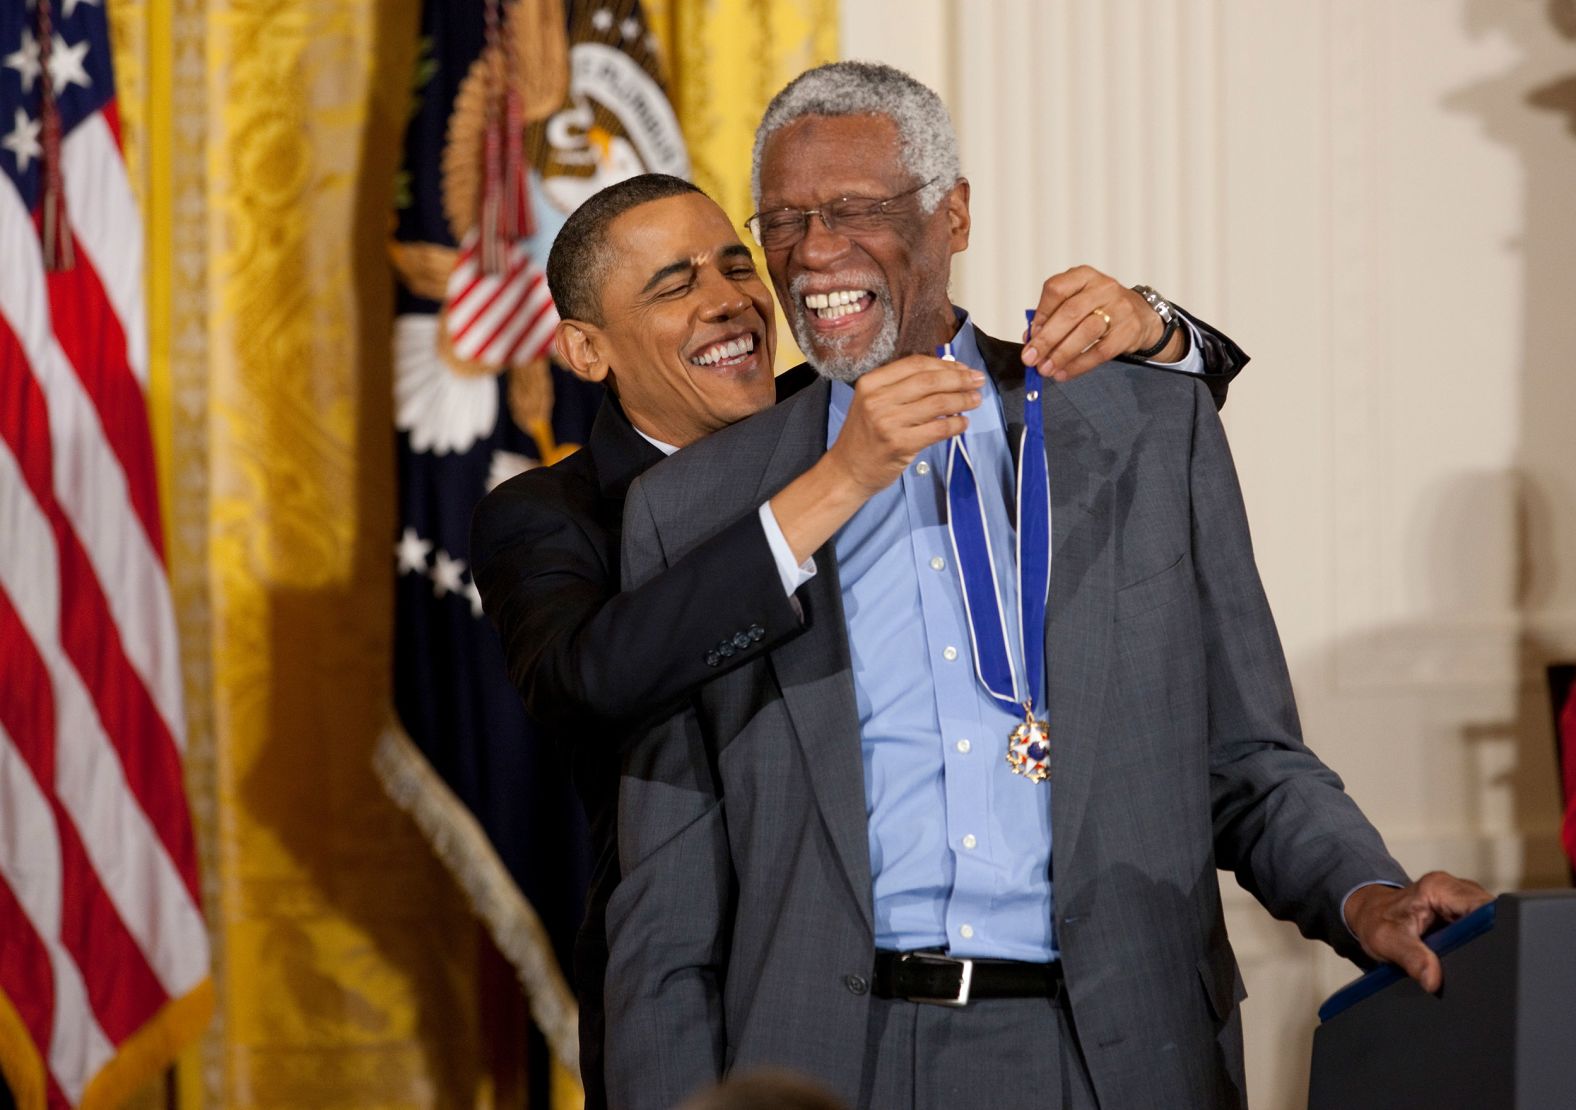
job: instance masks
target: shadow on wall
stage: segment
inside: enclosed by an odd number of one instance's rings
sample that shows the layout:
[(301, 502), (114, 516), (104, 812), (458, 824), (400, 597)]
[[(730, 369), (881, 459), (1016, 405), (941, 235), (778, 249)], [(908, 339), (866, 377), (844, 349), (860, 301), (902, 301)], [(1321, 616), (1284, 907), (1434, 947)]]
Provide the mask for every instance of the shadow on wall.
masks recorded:
[[(1436, 730), (1442, 759), (1458, 759), (1461, 765), (1435, 768), (1436, 780), (1472, 784), (1458, 792), (1476, 808), (1464, 822), (1482, 834), (1467, 857), (1426, 861), (1497, 885), (1564, 886), (1570, 875), (1556, 836), (1560, 807), (1545, 670), (1549, 662), (1576, 661), (1576, 316), (1570, 309), (1576, 281), (1576, 0), (1540, 0), (1539, 5), (1467, 0), (1463, 10), (1467, 34), (1509, 42), (1517, 59), (1499, 75), (1455, 90), (1442, 101), (1444, 111), (1474, 119), (1491, 140), (1515, 152), (1523, 174), (1521, 236), (1503, 245), (1522, 259), (1520, 319), (1482, 319), (1470, 302), (1442, 307), (1441, 327), (1503, 329), (1507, 376), (1483, 375), (1482, 390), (1518, 390), (1519, 435), (1514, 464), (1504, 472), (1463, 471), (1438, 484), (1421, 503), (1410, 507), (1406, 566), (1426, 568), (1416, 588), (1435, 620), (1385, 628), (1340, 642), (1296, 674), (1320, 674), (1350, 693), (1309, 731), (1311, 743), (1343, 727), (1345, 712), (1361, 716), (1361, 729)], [(1307, 1053), (1317, 1015), (1308, 1011), (1278, 1031), (1289, 1065), (1280, 1089), (1306, 1090)], [(1267, 942), (1293, 958), (1302, 942), (1285, 929)], [(1306, 967), (1316, 997), (1329, 993), (1328, 971)], [(1397, 782), (1399, 793), (1418, 793), (1415, 784)]]
[[(1469, 293), (1441, 314), (1441, 326), (1505, 330), (1506, 377), (1484, 372), (1481, 390), (1518, 390), (1519, 432), (1514, 465), (1502, 472), (1462, 472), (1437, 485), (1421, 503), (1406, 510), (1412, 520), (1405, 565), (1427, 569), (1416, 588), (1433, 619), (1381, 629), (1337, 644), (1329, 658), (1329, 679), (1348, 691), (1391, 695), (1394, 728), (1439, 728), (1445, 753), (1465, 752), (1461, 767), (1439, 769), (1479, 788), (1462, 791), (1477, 806), (1467, 822), (1484, 835), (1480, 857), (1449, 863), (1488, 882), (1563, 886), (1566, 874), (1556, 835), (1560, 809), (1545, 673), (1548, 663), (1576, 660), (1576, 382), (1576, 315), (1568, 308), (1576, 289), (1576, 223), (1571, 214), (1576, 181), (1576, 0), (1544, 0), (1542, 6), (1466, 0), (1466, 33), (1510, 42), (1517, 60), (1503, 73), (1453, 91), (1442, 101), (1445, 111), (1474, 118), (1490, 139), (1515, 151), (1523, 171), (1522, 234), (1503, 246), (1523, 259), (1521, 319), (1496, 320), (1474, 316)], [(1524, 856), (1511, 859), (1493, 849), (1495, 836), (1524, 839)]]
[[(1490, 139), (1514, 150), (1523, 168), (1523, 236), (1509, 246), (1523, 261), (1520, 386), (1520, 432), (1515, 471), (1505, 476), (1495, 511), (1508, 512), (1517, 561), (1507, 582), (1509, 606), (1519, 617), (1516, 658), (1519, 682), (1514, 717), (1468, 726), (1467, 737), (1475, 747), (1514, 745), (1514, 755), (1506, 762), (1518, 829), (1554, 829), (1559, 810), (1544, 668), (1551, 662), (1576, 661), (1576, 576), (1570, 564), (1576, 550), (1576, 318), (1569, 306), (1576, 289), (1576, 220), (1571, 219), (1576, 172), (1576, 0), (1543, 0), (1541, 17), (1530, 13), (1528, 5), (1507, 5), (1494, 0), (1471, 0), (1466, 9), (1468, 33), (1508, 38), (1519, 58), (1503, 75), (1462, 88), (1446, 99), (1445, 109), (1475, 118)], [(1557, 883), (1565, 873), (1552, 833), (1549, 844), (1528, 844), (1527, 880)], [(1471, 516), (1454, 522), (1462, 530), (1475, 527)]]
[[(1576, 389), (1576, 315), (1568, 307), (1576, 291), (1576, 223), (1571, 216), (1576, 180), (1576, 0), (1544, 0), (1543, 9), (1493, 0), (1468, 0), (1464, 10), (1468, 35), (1504, 39), (1515, 47), (1518, 59), (1504, 73), (1453, 91), (1442, 103), (1446, 111), (1472, 117), (1490, 139), (1515, 151), (1523, 169), (1522, 235), (1504, 245), (1523, 259), (1521, 320), (1475, 319), (1469, 300), (1442, 314), (1446, 326), (1506, 329), (1505, 350), (1521, 354), (1509, 380), (1484, 373), (1482, 390), (1517, 389), (1520, 397), (1518, 443), (1514, 465), (1504, 472), (1461, 472), (1439, 485), (1413, 509), (1406, 565), (1428, 568), (1418, 589), (1445, 622), (1390, 627), (1336, 645), (1330, 677), (1346, 689), (1418, 691), (1397, 727), (1434, 721), (1457, 730), (1469, 755), (1459, 774), (1483, 786), (1473, 797), (1481, 811), (1467, 816), (1484, 833), (1533, 833), (1524, 859), (1485, 858), (1460, 862), (1492, 883), (1498, 875), (1525, 884), (1563, 883), (1566, 871), (1554, 833), (1560, 813), (1544, 668), (1576, 655)], [(1498, 552), (1482, 536), (1506, 538)], [(1447, 703), (1432, 711), (1424, 702), (1437, 698)]]
[(357, 517), (356, 548), (345, 560), (355, 573), (312, 589), (272, 589), (266, 599), (268, 641), (258, 652), (272, 670), (252, 713), (266, 719), (266, 742), (233, 782), (239, 809), (292, 864), (277, 878), (252, 860), (237, 859), (228, 878), (245, 903), (219, 926), (233, 943), (226, 959), (251, 963), (222, 1001), (232, 1056), (218, 1099), (263, 1105), (465, 1103), (476, 1088), (486, 1036), (473, 1011), (475, 927), (443, 870), (374, 777), (370, 755), (387, 713), (392, 569), (386, 537), (393, 535), (392, 297), (384, 242), (400, 148), (406, 90), (415, 42), (415, 5), (403, 4), (399, 16), (373, 21), (366, 56), (376, 60), (354, 198), (352, 271), (345, 275), (358, 294), (353, 343), (361, 361), (353, 410), (355, 458), (328, 461), (347, 470)]
[(1435, 766), (1428, 771), (1433, 782), (1461, 782), (1450, 795), (1466, 799), (1471, 811), (1461, 814), (1462, 824), (1479, 834), (1470, 856), (1421, 862), (1462, 872), (1489, 885), (1545, 886), (1561, 884), (1565, 871), (1556, 835), (1560, 806), (1544, 672), (1546, 665), (1571, 649), (1540, 616), (1557, 594), (1559, 579), (1554, 535), (1559, 513), (1572, 504), (1537, 483), (1527, 470), (1460, 472), (1435, 484), (1410, 512), (1405, 565), (1423, 569), (1415, 588), (1431, 618), (1390, 626), (1339, 642), (1332, 651), (1331, 680), (1353, 695), (1359, 713), (1387, 715), (1381, 726), (1422, 732), (1441, 759), (1458, 758), (1459, 766)]

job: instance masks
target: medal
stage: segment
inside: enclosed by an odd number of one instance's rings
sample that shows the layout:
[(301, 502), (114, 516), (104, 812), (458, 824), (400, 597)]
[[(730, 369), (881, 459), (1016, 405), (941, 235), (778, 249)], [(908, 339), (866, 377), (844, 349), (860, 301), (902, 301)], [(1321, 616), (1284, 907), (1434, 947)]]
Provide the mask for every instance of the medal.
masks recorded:
[[(1006, 761), (1012, 772), (1036, 784), (1049, 780), (1049, 720), (1035, 715), (1044, 682), (1044, 627), (1051, 563), (1049, 481), (1044, 449), (1040, 375), (1035, 367), (1025, 367), (1024, 429), (1020, 439), (1016, 480), (1016, 572), (1020, 618), (1016, 643), (1010, 643), (988, 526), (968, 448), (961, 435), (950, 441), (947, 470), (948, 524), (968, 621), (977, 679), (992, 698), (1025, 716), (1007, 737)], [(937, 357), (952, 359), (951, 344), (937, 350)]]
[(1025, 707), (1025, 720), (1017, 725), (1010, 735), (1006, 760), (1013, 773), (1026, 777), (1030, 782), (1039, 783), (1049, 779), (1048, 757), (1049, 753), (1048, 722), (1034, 718), (1032, 705)]

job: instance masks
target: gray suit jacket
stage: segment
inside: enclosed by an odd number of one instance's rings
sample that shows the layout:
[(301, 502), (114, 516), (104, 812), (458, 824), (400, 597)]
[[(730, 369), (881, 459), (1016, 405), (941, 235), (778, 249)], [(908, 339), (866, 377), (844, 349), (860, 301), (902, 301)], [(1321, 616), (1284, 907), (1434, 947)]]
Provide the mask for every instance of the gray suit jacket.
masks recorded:
[[(1304, 746), (1278, 636), (1254, 564), (1242, 500), (1221, 425), (1206, 388), (1195, 379), (1115, 362), (1063, 386), (1046, 385), (1045, 436), (1053, 498), (1053, 576), (1045, 636), (1051, 736), (1056, 929), (1076, 1031), (1103, 1106), (1218, 1107), (1244, 1102), (1238, 1002), (1245, 994), (1224, 926), (1216, 868), (1229, 869), (1271, 912), (1354, 957), (1359, 954), (1340, 917), (1340, 899), (1361, 881), (1406, 879), (1334, 774)], [(860, 733), (835, 557), (829, 544), (817, 554), (818, 575), (799, 592), (809, 628), (797, 639), (702, 688), (691, 706), (638, 743), (626, 762), (618, 809), (623, 880), (609, 907), (607, 1079), (613, 1106), (668, 1106), (731, 1068), (777, 1063), (814, 1076), (853, 1103), (860, 1098), (874, 932)], [(692, 446), (649, 472), (631, 488), (625, 519), (625, 586), (637, 585), (798, 476), (825, 451), (828, 386), (821, 381), (781, 404)], [(980, 336), (1015, 445), (1023, 416), (1023, 378), (1016, 347)], [(1003, 1045), (1003, 1067), (1020, 1047)]]

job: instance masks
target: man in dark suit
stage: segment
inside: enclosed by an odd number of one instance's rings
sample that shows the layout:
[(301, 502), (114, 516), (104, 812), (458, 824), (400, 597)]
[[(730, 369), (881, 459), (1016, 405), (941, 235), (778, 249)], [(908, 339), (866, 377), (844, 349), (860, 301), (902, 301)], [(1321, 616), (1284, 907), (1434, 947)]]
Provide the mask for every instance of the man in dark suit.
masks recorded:
[[(1255, 569), (1239, 491), (1215, 407), (1199, 381), (1118, 362), (1072, 382), (1039, 375), (1037, 353), (987, 337), (947, 297), (950, 258), (969, 242), (969, 195), (944, 107), (930, 90), (888, 67), (842, 62), (799, 77), (769, 107), (757, 137), (755, 232), (783, 306), (821, 380), (654, 468), (630, 488), (624, 524), (624, 582), (636, 589), (839, 445), (871, 401), (870, 376), (893, 357), (950, 343), (958, 361), (989, 373), (954, 445), (933, 444), (838, 528), (799, 583), (806, 630), (707, 685), (630, 750), (619, 792), (620, 884), (608, 907), (608, 1084), (617, 1106), (668, 1106), (730, 1069), (774, 1064), (804, 1071), (859, 1106), (1213, 1107), (1242, 1104), (1240, 979), (1224, 929), (1216, 867), (1230, 869), (1272, 912), (1350, 956), (1398, 959), (1432, 989), (1440, 970), (1418, 935), (1488, 898), (1477, 886), (1435, 873), (1413, 885), (1332, 774), (1302, 742), (1279, 640)], [(1096, 350), (1111, 325), (1100, 293), (1074, 295), (1050, 314)]]
[[(791, 575), (871, 493), (890, 484), (916, 452), (957, 427), (931, 418), (972, 408), (970, 372), (927, 356), (899, 359), (869, 376), (871, 401), (851, 423), (843, 444), (771, 499), (742, 511), (666, 572), (619, 595), (620, 537), (625, 495), (630, 483), (666, 453), (772, 404), (774, 335), (771, 297), (722, 211), (687, 182), (651, 174), (604, 190), (573, 214), (554, 245), (547, 276), (564, 322), (557, 337), (558, 357), (580, 375), (612, 386), (585, 449), (552, 467), (528, 471), (493, 490), (476, 511), (471, 550), (478, 588), (504, 643), (512, 679), (532, 712), (558, 740), (588, 814), (597, 853), (586, 922), (577, 945), (575, 980), (581, 1007), (582, 1072), (589, 1106), (601, 1105), (602, 910), (618, 879), (613, 823), (621, 738), (644, 717), (659, 717), (695, 687), (789, 640), (804, 629)], [(1223, 336), (1197, 321), (1169, 329), (1143, 299), (1086, 266), (1050, 279), (1042, 290), (1037, 343), (1074, 376), (1091, 366), (1048, 321), (1061, 300), (1093, 284), (1110, 287), (1114, 331), (1126, 350), (1147, 349), (1165, 365), (1187, 354), (1219, 397), (1247, 357)], [(776, 379), (775, 394), (786, 396), (815, 376), (803, 369)]]

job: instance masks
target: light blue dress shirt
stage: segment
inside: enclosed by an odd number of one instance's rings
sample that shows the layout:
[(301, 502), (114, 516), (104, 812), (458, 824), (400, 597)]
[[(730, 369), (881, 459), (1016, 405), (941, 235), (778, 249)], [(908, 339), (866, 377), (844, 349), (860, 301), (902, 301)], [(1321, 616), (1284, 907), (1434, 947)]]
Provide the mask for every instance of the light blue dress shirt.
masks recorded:
[[(862, 738), (877, 948), (904, 950), (941, 946), (958, 956), (1045, 962), (1057, 957), (1052, 927), (1050, 787), (1012, 774), (1005, 760), (1009, 734), (1023, 717), (986, 694), (976, 678), (965, 612), (946, 524), (946, 442), (923, 451), (892, 486), (875, 496), (839, 531), (834, 540), (848, 630)], [(991, 532), (1009, 625), (1009, 643), (1016, 642), (1017, 601), (1009, 498), (1014, 476), (999, 397), (988, 375), (981, 406), (969, 414), (968, 442)], [(832, 384), (827, 445), (836, 441), (854, 394), (851, 386)], [(977, 369), (986, 369), (966, 314), (953, 344), (956, 360)]]
[[(1022, 716), (993, 700), (978, 681), (946, 519), (946, 442), (917, 455), (898, 481), (865, 504), (835, 537), (861, 730), (877, 947), (894, 951), (941, 947), (956, 956), (1046, 962), (1059, 958), (1052, 922), (1050, 788), (1011, 774), (1005, 760), (1007, 738)], [(1011, 643), (1016, 642), (1018, 613), (1012, 519), (1013, 465), (998, 393), (987, 372), (981, 406), (972, 412), (965, 436), (979, 479)], [(787, 589), (812, 575), (806, 566), (795, 566), (767, 505), (761, 511)], [(972, 323), (959, 309), (960, 327), (953, 344), (956, 361), (985, 371)], [(854, 395), (850, 385), (833, 383), (829, 401), (828, 446), (836, 441)], [(1196, 374), (1204, 371), (1195, 328), (1190, 353), (1178, 363), (1152, 365)]]

